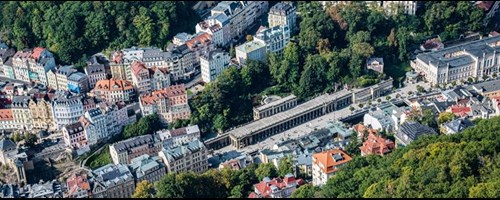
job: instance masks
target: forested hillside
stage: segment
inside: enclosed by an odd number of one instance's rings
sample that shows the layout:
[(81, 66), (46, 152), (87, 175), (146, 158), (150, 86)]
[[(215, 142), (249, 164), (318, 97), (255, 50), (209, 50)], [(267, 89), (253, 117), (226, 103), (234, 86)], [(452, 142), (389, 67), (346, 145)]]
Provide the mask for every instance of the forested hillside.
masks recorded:
[(362, 157), (358, 156), (340, 170), (338, 174), (329, 180), (325, 186), (320, 189), (311, 187), (303, 188), (297, 192), (296, 197), (351, 197), (406, 198), (410, 197), (427, 198), (433, 198), (440, 197), (444, 198), (491, 197), (500, 197), (500, 156), (498, 152), (500, 148), (500, 116), (477, 123), (476, 127), (468, 129), (455, 135), (447, 136), (437, 136), (421, 138), (407, 147), (398, 149), (385, 157), (375, 156)]
[(79, 61), (85, 61), (87, 57), (106, 49), (112, 50), (134, 46), (151, 46), (164, 47), (173, 35), (183, 31), (194, 32), (194, 25), (201, 20), (190, 7), (197, 2), (181, 1), (57, 1), (10, 1), (6, 2), (2, 1), (0, 5), (0, 39), (19, 49), (28, 48), (39, 46), (45, 47), (54, 52), (58, 61), (67, 64), (75, 63)]

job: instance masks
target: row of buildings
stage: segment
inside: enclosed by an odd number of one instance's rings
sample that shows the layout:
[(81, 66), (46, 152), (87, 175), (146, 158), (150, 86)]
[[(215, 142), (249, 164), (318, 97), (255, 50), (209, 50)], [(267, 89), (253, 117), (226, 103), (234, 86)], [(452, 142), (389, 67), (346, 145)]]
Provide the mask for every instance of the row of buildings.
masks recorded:
[[(401, 9), (403, 13), (410, 15), (414, 15), (418, 12), (416, 11), (419, 10), (423, 7), (424, 2), (420, 1), (360, 1), (371, 7), (384, 9), (384, 11), (388, 14), (392, 14), (398, 11), (398, 9)], [(353, 3), (349, 1), (320, 1), (320, 2), (325, 8), (331, 5), (335, 5), (342, 4)]]
[(71, 198), (130, 198), (135, 190), (135, 186), (140, 182), (145, 180), (151, 183), (155, 183), (168, 173), (175, 173), (191, 171), (197, 173), (202, 173), (208, 170), (208, 151), (200, 140), (200, 132), (198, 126), (196, 125), (170, 130), (161, 130), (153, 134), (149, 134), (135, 137), (112, 144), (109, 148), (113, 163), (104, 166), (94, 170), (89, 173), (73, 174), (67, 181), (67, 196)]

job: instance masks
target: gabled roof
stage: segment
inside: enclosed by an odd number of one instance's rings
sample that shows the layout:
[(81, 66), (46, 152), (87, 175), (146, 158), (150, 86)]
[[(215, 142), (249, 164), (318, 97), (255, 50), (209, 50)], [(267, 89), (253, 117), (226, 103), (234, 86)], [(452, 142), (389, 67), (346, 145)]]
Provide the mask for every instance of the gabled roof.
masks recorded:
[(427, 126), (423, 125), (418, 122), (404, 122), (400, 127), (395, 135), (395, 137), (397, 137), (401, 140), (407, 144), (408, 144), (413, 141), (424, 135), (439, 135), (433, 129)]
[(11, 140), (7, 138), (4, 138), (0, 140), (0, 151), (6, 151), (8, 150), (17, 148), (16, 144)]
[(352, 160), (352, 158), (343, 151), (338, 149), (331, 149), (333, 150), (329, 150), (314, 154), (313, 155), (313, 164), (318, 165), (322, 164), (321, 165), (325, 167), (320, 169), (324, 172), (323, 173), (329, 174), (337, 171), (338, 169), (334, 166), (338, 166), (348, 162)]
[(0, 121), (9, 121), (13, 120), (13, 116), (12, 111), (11, 109), (0, 109)]
[(469, 127), (474, 126), (474, 124), (470, 121), (467, 119), (456, 119), (444, 124), (444, 126), (448, 127), (450, 129), (455, 133), (457, 133), (462, 131)]

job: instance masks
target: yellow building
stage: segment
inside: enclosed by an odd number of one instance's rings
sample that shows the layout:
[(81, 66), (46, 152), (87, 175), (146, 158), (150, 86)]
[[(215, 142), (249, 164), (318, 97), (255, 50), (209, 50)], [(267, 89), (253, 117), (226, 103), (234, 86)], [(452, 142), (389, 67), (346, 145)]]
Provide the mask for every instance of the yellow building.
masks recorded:
[(52, 109), (51, 100), (50, 100), (48, 95), (47, 94), (44, 94), (40, 95), (35, 95), (35, 97), (31, 98), (28, 105), (31, 112), (31, 116), (33, 121), (33, 128), (36, 129), (52, 130), (55, 129), (55, 123), (54, 118), (52, 113)]

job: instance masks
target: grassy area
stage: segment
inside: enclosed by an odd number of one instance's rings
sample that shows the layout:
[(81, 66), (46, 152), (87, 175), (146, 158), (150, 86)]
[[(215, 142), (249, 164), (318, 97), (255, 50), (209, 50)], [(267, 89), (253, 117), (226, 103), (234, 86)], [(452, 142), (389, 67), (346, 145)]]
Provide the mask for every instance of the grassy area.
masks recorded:
[(99, 153), (97, 153), (91, 157), (89, 159), (87, 162), (89, 164), (87, 164), (91, 169), (95, 169), (111, 163), (112, 163), (112, 161), (109, 150), (109, 145), (106, 145), (103, 150)]
[(192, 95), (193, 94), (191, 90), (192, 89), (188, 89), (187, 91), (187, 95)]
[(394, 85), (395, 87), (399, 87), (400, 82), (405, 75), (406, 72), (411, 71), (411, 67), (410, 66), (409, 61), (404, 62), (400, 62), (392, 63), (392, 61), (388, 60), (387, 59), (385, 67), (384, 72), (385, 73), (390, 76), (394, 79)]

